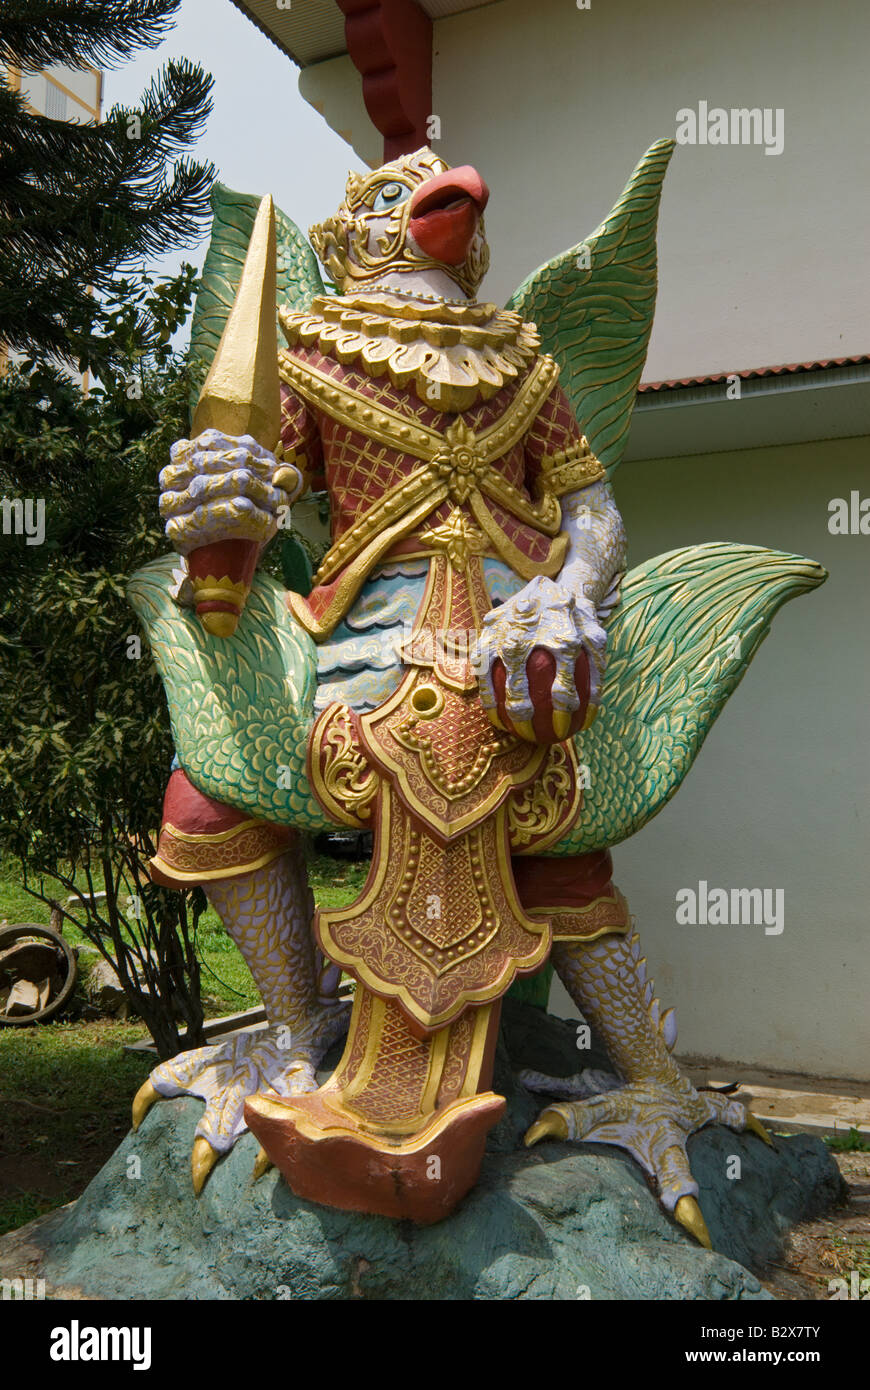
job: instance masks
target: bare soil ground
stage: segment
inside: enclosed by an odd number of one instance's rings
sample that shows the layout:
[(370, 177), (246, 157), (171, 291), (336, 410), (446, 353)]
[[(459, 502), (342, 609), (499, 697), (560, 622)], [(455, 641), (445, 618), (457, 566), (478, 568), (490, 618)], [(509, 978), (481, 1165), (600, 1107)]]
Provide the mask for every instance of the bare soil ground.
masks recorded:
[(843, 1279), (851, 1290), (853, 1270), (858, 1276), (858, 1281), (870, 1279), (870, 1152), (834, 1153), (834, 1155), (849, 1191), (847, 1204), (826, 1218), (804, 1223), (792, 1231), (781, 1261), (767, 1270), (760, 1281), (776, 1298), (794, 1300), (823, 1300), (831, 1298), (837, 1287), (831, 1288), (832, 1280)]

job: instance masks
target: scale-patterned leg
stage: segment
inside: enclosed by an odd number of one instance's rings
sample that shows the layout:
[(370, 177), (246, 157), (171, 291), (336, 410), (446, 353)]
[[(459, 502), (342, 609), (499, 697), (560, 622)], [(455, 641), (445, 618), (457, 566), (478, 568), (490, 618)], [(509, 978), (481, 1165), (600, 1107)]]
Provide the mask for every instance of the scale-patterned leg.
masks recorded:
[(232, 878), (211, 881), (204, 885), (209, 899), (248, 964), (266, 1007), (268, 1028), (239, 1034), (226, 1042), (189, 1051), (159, 1064), (134, 1099), (133, 1120), (136, 1129), (152, 1103), (163, 1096), (194, 1095), (206, 1101), (206, 1111), (197, 1125), (193, 1156), (194, 1187), (199, 1192), (218, 1157), (229, 1150), (247, 1127), (243, 1115), (245, 1098), (262, 1090), (288, 1098), (317, 1088), (315, 1069), (331, 1044), (347, 1030), (348, 1008), (337, 1000), (338, 970), (319, 961), (311, 928), (313, 905), (301, 841), (263, 867)]
[(527, 1145), (549, 1136), (580, 1142), (608, 1143), (626, 1149), (657, 1182), (662, 1203), (703, 1245), (711, 1245), (697, 1201), (699, 1188), (692, 1176), (685, 1145), (691, 1134), (714, 1120), (740, 1131), (748, 1129), (771, 1142), (759, 1121), (740, 1103), (712, 1092), (698, 1092), (678, 1067), (671, 1054), (677, 1036), (673, 1010), (662, 1013), (640, 953), (639, 937), (610, 934), (589, 943), (557, 943), (552, 958), (557, 972), (581, 1013), (602, 1039), (614, 1067), (625, 1084), (618, 1089), (586, 1100), (549, 1105), (525, 1136)]

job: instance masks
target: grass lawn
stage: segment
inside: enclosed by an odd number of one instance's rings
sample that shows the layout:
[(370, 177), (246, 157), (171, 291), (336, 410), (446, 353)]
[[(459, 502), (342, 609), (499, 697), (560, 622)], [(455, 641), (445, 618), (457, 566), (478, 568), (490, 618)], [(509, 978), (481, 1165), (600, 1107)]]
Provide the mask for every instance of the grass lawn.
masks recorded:
[[(155, 1062), (153, 1057), (124, 1053), (124, 1045), (149, 1036), (141, 1022), (103, 1019), (51, 1022), (30, 1027), (0, 1027), (0, 1234), (75, 1198), (104, 1164), (128, 1130), (131, 1099)], [(202, 988), (206, 1017), (217, 1017), (256, 1006), (260, 1001), (248, 967), (211, 909), (200, 919), (196, 946), (202, 966)], [(319, 906), (345, 906), (356, 897), (367, 873), (367, 864), (313, 857), (310, 867), (312, 886)], [(49, 923), (49, 908), (27, 895), (11, 865), (0, 868), (0, 921)], [(84, 1002), (88, 964), (100, 958), (83, 950), (79, 956), (80, 976), (72, 1012)], [(65, 935), (74, 946), (88, 946), (81, 934), (67, 925)]]

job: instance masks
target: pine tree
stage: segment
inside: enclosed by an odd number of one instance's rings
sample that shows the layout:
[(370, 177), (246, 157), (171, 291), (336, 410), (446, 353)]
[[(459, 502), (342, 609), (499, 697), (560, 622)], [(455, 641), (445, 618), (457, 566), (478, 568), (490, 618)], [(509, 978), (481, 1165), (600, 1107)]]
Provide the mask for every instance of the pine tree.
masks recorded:
[[(100, 295), (109, 290), (118, 272), (146, 258), (192, 242), (209, 216), (209, 194), (214, 175), (213, 165), (192, 160), (183, 153), (198, 136), (211, 109), (212, 79), (197, 64), (169, 61), (135, 107), (115, 106), (99, 125), (54, 120), (31, 112), (19, 93), (0, 79), (0, 345), (42, 359), (49, 357), (101, 367), (99, 343), (93, 332)], [(0, 0), (0, 62), (28, 71), (50, 64), (112, 66), (130, 57), (139, 47), (155, 47), (170, 26), (181, 0)]]

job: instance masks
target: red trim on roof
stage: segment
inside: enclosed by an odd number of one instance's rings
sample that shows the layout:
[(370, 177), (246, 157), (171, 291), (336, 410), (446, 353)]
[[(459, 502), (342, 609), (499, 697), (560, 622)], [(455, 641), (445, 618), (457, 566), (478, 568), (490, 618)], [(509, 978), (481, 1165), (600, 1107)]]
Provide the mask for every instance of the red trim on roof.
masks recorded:
[(800, 373), (852, 365), (861, 365), (870, 363), (870, 353), (855, 356), (765, 367), (718, 373), (710, 375), (645, 383), (641, 383), (638, 389), (639, 393), (654, 392), (720, 383), (734, 376), (744, 380), (748, 379)]

